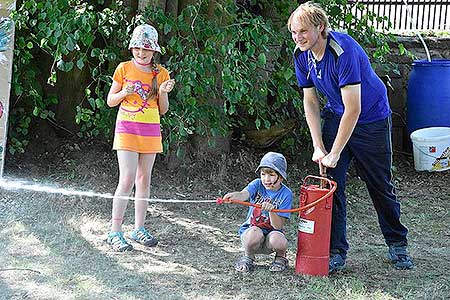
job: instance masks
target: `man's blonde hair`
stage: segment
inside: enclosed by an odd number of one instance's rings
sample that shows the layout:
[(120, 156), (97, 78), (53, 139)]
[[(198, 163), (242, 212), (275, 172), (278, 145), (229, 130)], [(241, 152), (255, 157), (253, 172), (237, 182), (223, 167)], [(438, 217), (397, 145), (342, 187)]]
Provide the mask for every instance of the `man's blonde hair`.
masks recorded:
[(290, 15), (287, 25), (290, 32), (291, 28), (292, 21), (295, 17), (300, 22), (315, 26), (323, 25), (324, 27), (321, 33), (323, 38), (327, 38), (329, 31), (329, 27), (330, 27), (327, 14), (321, 7), (320, 5), (315, 3), (311, 1), (306, 2), (306, 3), (299, 5), (295, 11)]

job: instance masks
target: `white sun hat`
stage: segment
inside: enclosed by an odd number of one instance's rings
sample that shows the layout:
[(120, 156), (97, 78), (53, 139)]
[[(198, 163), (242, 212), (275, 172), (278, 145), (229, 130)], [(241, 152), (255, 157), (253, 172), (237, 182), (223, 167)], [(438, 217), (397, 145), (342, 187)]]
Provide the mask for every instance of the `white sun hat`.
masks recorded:
[(128, 49), (137, 48), (152, 50), (161, 53), (160, 47), (158, 43), (158, 34), (156, 30), (153, 26), (147, 24), (143, 24), (136, 27), (133, 32), (129, 45)]

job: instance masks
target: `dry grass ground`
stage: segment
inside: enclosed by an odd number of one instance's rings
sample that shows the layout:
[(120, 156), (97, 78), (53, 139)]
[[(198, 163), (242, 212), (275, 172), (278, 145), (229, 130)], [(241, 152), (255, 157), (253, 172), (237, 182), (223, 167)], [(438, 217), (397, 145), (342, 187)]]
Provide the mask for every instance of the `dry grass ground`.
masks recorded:
[[(117, 254), (111, 251), (104, 241), (109, 228), (111, 201), (106, 199), (20, 191), (0, 190), (0, 299), (65, 299), (69, 300), (94, 299), (140, 300), (149, 299), (167, 300), (284, 299), (448, 299), (450, 295), (449, 279), (450, 259), (450, 172), (432, 173), (418, 173), (413, 170), (412, 157), (395, 157), (397, 191), (402, 204), (402, 220), (409, 228), (410, 251), (418, 267), (410, 271), (395, 271), (385, 259), (386, 249), (376, 221), (376, 216), (363, 184), (355, 174), (349, 173), (349, 238), (351, 246), (347, 270), (326, 278), (305, 277), (294, 273), (297, 217), (293, 216), (286, 231), (290, 241), (290, 268), (286, 273), (272, 275), (267, 269), (272, 257), (260, 256), (255, 271), (248, 277), (234, 272), (233, 263), (241, 254), (240, 243), (236, 232), (246, 213), (246, 208), (235, 205), (218, 206), (212, 203), (198, 204), (150, 204), (147, 226), (160, 240), (158, 247), (147, 249), (135, 244), (135, 252)], [(176, 171), (164, 170), (164, 163), (158, 160), (154, 176), (152, 196), (160, 198), (193, 199), (214, 199), (228, 191), (240, 189), (253, 177), (260, 153), (252, 154), (242, 151), (210, 161), (205, 160)], [(110, 151), (102, 151), (94, 147), (89, 152), (64, 150), (50, 160), (46, 158), (8, 162), (4, 173), (7, 179), (19, 179), (61, 187), (112, 193), (117, 182), (117, 168), (114, 156)], [(307, 158), (289, 158), (289, 184), (297, 193), (302, 177), (314, 172)], [(125, 222), (125, 230), (131, 231), (133, 215), (130, 205)]]

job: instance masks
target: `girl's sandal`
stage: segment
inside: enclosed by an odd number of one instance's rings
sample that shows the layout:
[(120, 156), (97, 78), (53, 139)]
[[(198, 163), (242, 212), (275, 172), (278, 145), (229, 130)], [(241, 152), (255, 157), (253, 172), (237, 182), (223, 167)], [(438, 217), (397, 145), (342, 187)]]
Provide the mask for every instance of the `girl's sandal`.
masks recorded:
[(269, 271), (274, 272), (281, 272), (287, 269), (288, 267), (288, 259), (285, 257), (279, 256), (275, 256), (275, 258), (270, 267), (269, 266)]
[(250, 272), (254, 270), (254, 264), (253, 259), (247, 256), (243, 256), (236, 262), (235, 266), (235, 270), (242, 273), (246, 273)]

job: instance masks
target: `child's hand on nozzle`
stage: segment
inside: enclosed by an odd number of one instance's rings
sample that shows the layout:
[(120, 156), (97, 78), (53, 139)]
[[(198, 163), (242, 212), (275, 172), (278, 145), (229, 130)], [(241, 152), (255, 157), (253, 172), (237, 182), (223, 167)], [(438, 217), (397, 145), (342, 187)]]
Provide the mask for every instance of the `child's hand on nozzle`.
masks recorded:
[(134, 93), (135, 85), (130, 83), (128, 83), (123, 89), (122, 91), (124, 92), (126, 96), (130, 95)]
[(171, 79), (166, 81), (161, 84), (159, 89), (160, 93), (169, 93), (173, 89), (175, 84), (175, 80), (173, 79)]
[(263, 202), (261, 205), (261, 209), (264, 211), (270, 211), (275, 208), (274, 205), (270, 202)]
[(223, 201), (223, 203), (232, 203), (232, 199), (236, 198), (236, 196), (237, 192), (230, 192), (232, 193), (228, 193), (224, 195), (222, 199)]

